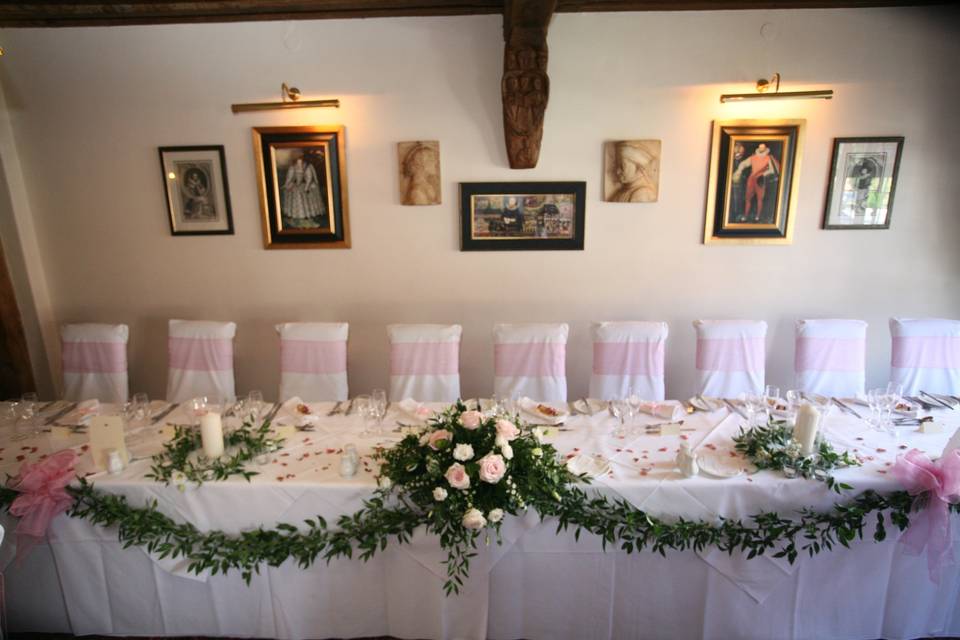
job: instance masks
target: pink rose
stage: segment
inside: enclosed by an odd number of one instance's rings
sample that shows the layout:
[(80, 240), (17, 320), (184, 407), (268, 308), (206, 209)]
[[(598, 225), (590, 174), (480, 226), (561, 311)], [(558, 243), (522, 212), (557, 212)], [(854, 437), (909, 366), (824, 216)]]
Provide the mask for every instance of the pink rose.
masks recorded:
[(461, 424), (467, 429), (472, 430), (479, 427), (483, 417), (481, 413), (477, 411), (466, 411), (461, 414), (460, 418)]
[(507, 442), (514, 440), (519, 434), (519, 430), (514, 423), (503, 419), (501, 419), (496, 422), (496, 430), (498, 435), (503, 437)]
[(429, 447), (434, 450), (438, 450), (444, 446), (448, 445), (452, 440), (452, 434), (449, 430), (441, 429), (430, 433), (427, 442)]
[(470, 487), (470, 478), (464, 466), (458, 463), (455, 463), (450, 466), (445, 474), (445, 477), (448, 482), (453, 488), (462, 490)]
[(498, 483), (503, 477), (506, 471), (506, 465), (502, 456), (498, 454), (488, 454), (479, 460), (479, 476), (482, 481), (492, 484)]

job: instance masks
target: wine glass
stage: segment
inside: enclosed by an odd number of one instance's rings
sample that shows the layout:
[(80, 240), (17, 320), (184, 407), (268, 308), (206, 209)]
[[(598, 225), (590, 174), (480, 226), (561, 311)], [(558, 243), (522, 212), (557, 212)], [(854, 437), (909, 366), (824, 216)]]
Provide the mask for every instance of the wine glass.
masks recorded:
[(763, 401), (761, 397), (753, 393), (744, 392), (740, 394), (739, 399), (742, 403), (747, 415), (747, 426), (751, 427), (755, 425), (757, 421), (757, 415), (761, 408)]
[(258, 424), (260, 419), (263, 406), (263, 393), (259, 390), (251, 390), (247, 396), (245, 404), (245, 414), (254, 425)]
[(144, 392), (138, 392), (133, 395), (132, 400), (132, 408), (133, 418), (136, 422), (143, 423), (150, 417), (150, 402), (148, 394)]
[(776, 409), (780, 399), (780, 389), (773, 385), (766, 385), (764, 390), (763, 399), (768, 418)]
[(631, 389), (628, 395), (627, 400), (630, 410), (631, 416), (638, 416), (641, 412), (642, 409), (647, 408), (647, 409), (651, 415), (656, 415), (658, 404), (657, 400), (646, 401), (637, 393)]
[(22, 394), (21, 401), (19, 405), (21, 414), (21, 418), (26, 425), (30, 427), (32, 436), (40, 433), (40, 430), (37, 418), (37, 413), (39, 400), (37, 392), (27, 392)]
[(631, 411), (629, 401), (625, 398), (616, 398), (610, 402), (610, 407), (612, 415), (620, 421), (613, 433), (614, 437), (623, 437), (627, 434), (626, 426), (626, 422)]
[(374, 434), (372, 430), (372, 422), (376, 419), (371, 396), (367, 395), (359, 395), (354, 398), (353, 403), (354, 409), (361, 418), (363, 422), (363, 428), (359, 435), (362, 437), (368, 437)]
[(798, 390), (791, 390), (786, 391), (785, 397), (787, 405), (787, 413), (786, 417), (789, 423), (795, 423), (798, 410), (803, 400), (802, 392)]
[(374, 389), (371, 394), (372, 412), (377, 424), (376, 435), (382, 435), (382, 422), (386, 415), (387, 403), (387, 395), (385, 390), (381, 389)]
[(188, 415), (192, 418), (192, 424), (195, 426), (199, 426), (200, 418), (208, 412), (208, 398), (205, 396), (199, 396), (189, 400), (187, 404)]

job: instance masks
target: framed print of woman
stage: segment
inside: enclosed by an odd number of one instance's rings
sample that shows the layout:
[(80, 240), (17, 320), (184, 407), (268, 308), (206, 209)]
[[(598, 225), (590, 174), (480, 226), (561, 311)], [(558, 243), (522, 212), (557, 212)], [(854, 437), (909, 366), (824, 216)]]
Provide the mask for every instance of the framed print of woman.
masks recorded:
[(314, 150), (305, 151), (289, 150), (289, 163), (284, 170), (280, 165), (280, 160), (278, 156), (278, 170), (285, 171), (280, 196), (281, 219), (284, 227), (304, 229), (327, 228), (329, 224), (323, 186), (319, 177), (325, 174), (325, 166), (322, 151)]

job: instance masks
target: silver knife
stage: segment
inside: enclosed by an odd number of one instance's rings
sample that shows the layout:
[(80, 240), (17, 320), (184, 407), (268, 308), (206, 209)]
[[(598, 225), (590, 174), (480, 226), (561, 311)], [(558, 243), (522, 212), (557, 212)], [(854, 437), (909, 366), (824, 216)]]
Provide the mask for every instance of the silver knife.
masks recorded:
[(850, 413), (859, 419), (864, 419), (857, 412), (847, 405), (839, 400), (838, 398), (834, 397), (831, 399), (840, 407), (846, 411)]
[(181, 403), (172, 403), (168, 408), (164, 410), (152, 419), (151, 424), (156, 424), (160, 422), (164, 418), (177, 408)]
[(328, 418), (329, 417), (336, 415), (340, 413), (340, 408), (344, 401), (337, 401), (333, 408), (327, 413)]
[(954, 407), (948, 404), (936, 397), (920, 389), (919, 393), (923, 396), (932, 400), (938, 405), (945, 408), (954, 409)]
[(69, 404), (64, 408), (60, 411), (56, 413), (45, 421), (45, 426), (51, 425), (62, 417), (67, 414), (78, 406), (78, 402), (74, 402)]
[(731, 403), (728, 399), (724, 398), (723, 401), (732, 412), (736, 412), (742, 418), (746, 419), (747, 417), (741, 410)]

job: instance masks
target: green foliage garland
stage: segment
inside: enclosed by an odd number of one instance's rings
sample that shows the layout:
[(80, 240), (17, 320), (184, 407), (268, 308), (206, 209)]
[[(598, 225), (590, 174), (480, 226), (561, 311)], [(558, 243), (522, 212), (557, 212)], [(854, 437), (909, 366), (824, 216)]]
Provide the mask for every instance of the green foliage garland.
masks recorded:
[(224, 433), (224, 444), (227, 454), (212, 460), (195, 453), (202, 450), (202, 438), (198, 429), (180, 425), (174, 426), (174, 437), (163, 445), (163, 451), (152, 458), (153, 465), (145, 477), (155, 479), (168, 485), (172, 482), (180, 485), (190, 481), (199, 485), (205, 481), (222, 480), (239, 474), (249, 481), (258, 472), (246, 470), (244, 465), (259, 456), (279, 449), (284, 440), (271, 437), (269, 420), (257, 427), (246, 421), (240, 428)]
[[(406, 544), (420, 525), (439, 536), (441, 546), (448, 552), (446, 593), (459, 593), (483, 529), (465, 528), (460, 509), (497, 509), (516, 514), (531, 507), (543, 518), (557, 518), (557, 532), (572, 530), (576, 539), (585, 531), (601, 537), (604, 548), (610, 544), (630, 553), (648, 549), (665, 555), (667, 551), (715, 547), (728, 553), (743, 552), (750, 558), (770, 552), (793, 563), (801, 551), (813, 555), (864, 537), (864, 531), (872, 524), (874, 541), (885, 540), (887, 521), (903, 531), (909, 524), (910, 510), (924, 506), (924, 496), (916, 499), (903, 490), (883, 495), (870, 489), (822, 514), (807, 507), (788, 517), (766, 511), (743, 520), (719, 518), (716, 522), (681, 520), (669, 522), (656, 518), (624, 501), (589, 494), (573, 481), (586, 481), (570, 475), (549, 445), (538, 443), (535, 432), (525, 429), (511, 442), (514, 490), (480, 481), (475, 492), (451, 493), (439, 501), (429, 487), (438, 478), (425, 467), (433, 458), (441, 468), (462, 438), (473, 438), (475, 454), (489, 440), (499, 449), (489, 430), (497, 426), (486, 420), (477, 430), (465, 429), (459, 419), (464, 411), (461, 404), (434, 421), (428, 433), (443, 429), (453, 433), (453, 439), (421, 456), (415, 452), (421, 440), (409, 435), (398, 446), (382, 453), (384, 472), (394, 473), (397, 483), (384, 482), (355, 514), (341, 516), (333, 528), (321, 517), (308, 519), (298, 526), (284, 522), (271, 529), (259, 528), (231, 536), (219, 531), (201, 532), (189, 523), (177, 523), (157, 510), (155, 501), (143, 507), (132, 507), (124, 497), (100, 492), (84, 479), (68, 489), (76, 500), (68, 515), (85, 519), (95, 525), (118, 528), (118, 537), (125, 547), (140, 546), (162, 557), (185, 557), (189, 562), (189, 570), (196, 573), (238, 571), (248, 583), (264, 564), (275, 568), (289, 558), (305, 569), (318, 560), (358, 557), (367, 561), (392, 540)], [(6, 509), (18, 493), (7, 488), (0, 490), (0, 506)], [(399, 482), (409, 476), (430, 478), (408, 489)], [(545, 463), (528, 466), (527, 456)], [(951, 505), (952, 512), (960, 512), (960, 505)], [(499, 532), (499, 521), (492, 525)]]

